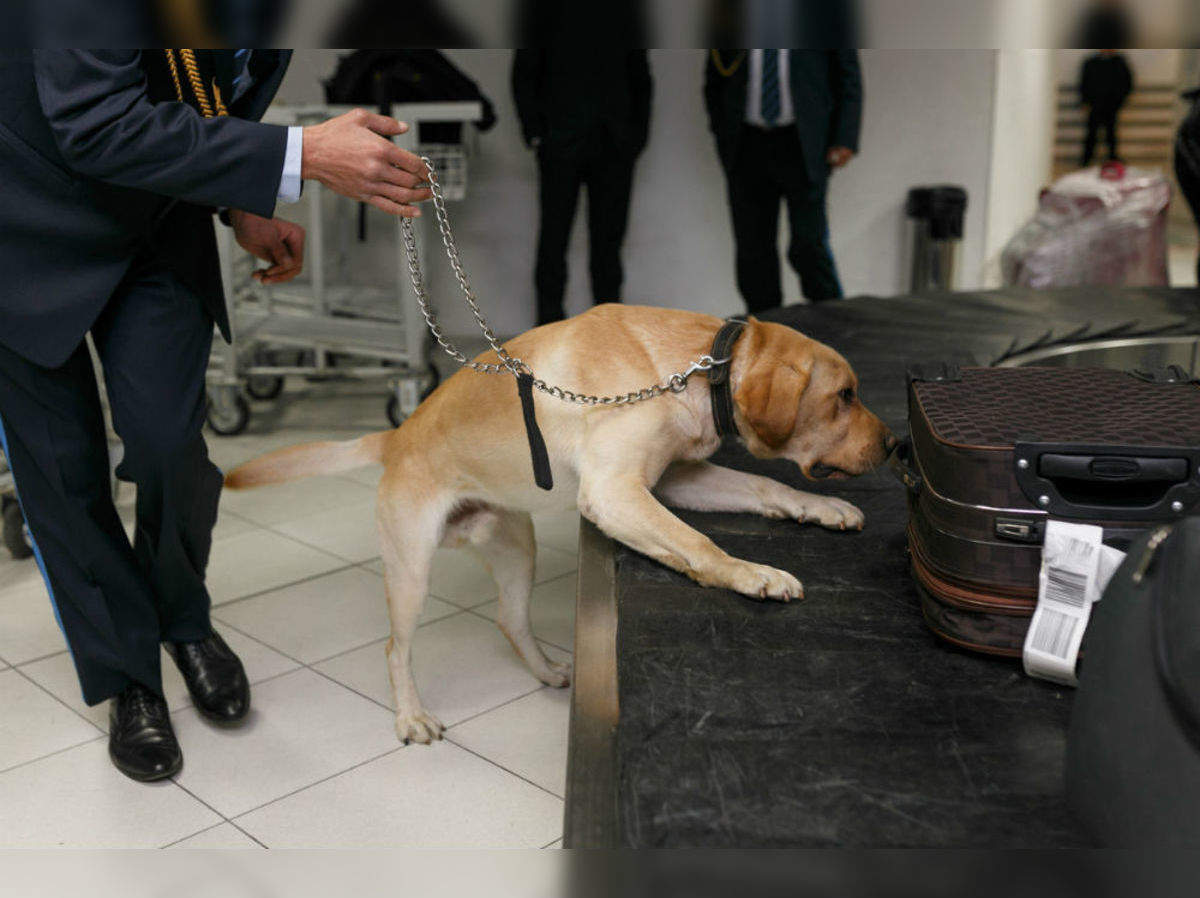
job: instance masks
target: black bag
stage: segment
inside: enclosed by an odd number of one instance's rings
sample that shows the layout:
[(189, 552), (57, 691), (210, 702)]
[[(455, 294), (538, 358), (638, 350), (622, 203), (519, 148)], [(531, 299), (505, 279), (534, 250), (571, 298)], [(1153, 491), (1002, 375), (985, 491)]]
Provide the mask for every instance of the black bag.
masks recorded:
[(1114, 847), (1200, 847), (1200, 518), (1194, 517), (1150, 531), (1135, 543), (1092, 613), (1068, 737), (1066, 768), (1068, 801), (1088, 832), (1102, 845)]

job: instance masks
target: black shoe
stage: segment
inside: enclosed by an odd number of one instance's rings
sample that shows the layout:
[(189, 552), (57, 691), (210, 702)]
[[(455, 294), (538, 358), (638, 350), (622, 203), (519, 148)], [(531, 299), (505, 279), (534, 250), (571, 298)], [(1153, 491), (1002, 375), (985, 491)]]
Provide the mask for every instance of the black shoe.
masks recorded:
[(250, 688), (242, 663), (215, 630), (209, 637), (197, 641), (168, 643), (164, 646), (174, 660), (184, 679), (195, 706), (207, 719), (222, 724), (232, 724), (240, 721), (247, 715), (250, 705)]
[(132, 684), (110, 702), (109, 754), (114, 765), (124, 774), (137, 781), (148, 782), (172, 776), (180, 770), (183, 762), (182, 753), (173, 731), (165, 699), (140, 684)]

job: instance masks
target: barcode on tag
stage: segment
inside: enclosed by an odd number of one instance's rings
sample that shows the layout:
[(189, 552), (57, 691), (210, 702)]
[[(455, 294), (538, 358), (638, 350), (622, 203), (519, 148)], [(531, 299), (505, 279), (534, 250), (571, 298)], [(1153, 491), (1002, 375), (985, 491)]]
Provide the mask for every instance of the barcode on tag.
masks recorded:
[(1042, 614), (1038, 622), (1037, 629), (1033, 635), (1032, 644), (1035, 649), (1062, 658), (1067, 656), (1077, 619), (1069, 615), (1048, 609), (1042, 609)]
[(1087, 592), (1088, 578), (1086, 574), (1054, 566), (1046, 566), (1046, 586), (1045, 597), (1075, 607), (1082, 607), (1085, 603)]

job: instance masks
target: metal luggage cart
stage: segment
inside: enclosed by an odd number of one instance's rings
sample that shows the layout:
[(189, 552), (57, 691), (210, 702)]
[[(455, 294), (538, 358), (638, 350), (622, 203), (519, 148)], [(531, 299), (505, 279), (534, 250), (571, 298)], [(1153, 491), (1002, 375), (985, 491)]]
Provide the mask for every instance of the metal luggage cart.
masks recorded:
[[(437, 383), (437, 373), (429, 358), (429, 339), (408, 278), (399, 219), (393, 220), (395, 284), (384, 287), (354, 282), (349, 250), (358, 203), (326, 192), (318, 181), (305, 183), (304, 200), (308, 206), (305, 280), (266, 288), (250, 279), (257, 261), (236, 247), (230, 228), (218, 229), (232, 336), (231, 346), (216, 343), (208, 374), (208, 425), (219, 435), (243, 433), (250, 420), (249, 398), (271, 400), (281, 393), (285, 377), (380, 379), (391, 386), (385, 412), (395, 426), (408, 416)], [(462, 147), (453, 145), (417, 145), (418, 125), (423, 122), (475, 122), (483, 116), (479, 102), (395, 104), (391, 115), (410, 124), (410, 130), (394, 139), (403, 148), (430, 155), (449, 199), (462, 199), (466, 185), (466, 159)], [(351, 106), (273, 106), (265, 120), (282, 125), (313, 125), (355, 108)], [(431, 245), (426, 217), (414, 221), (421, 245)], [(332, 210), (332, 229), (324, 213)]]
[(14, 559), (22, 559), (30, 557), (33, 553), (25, 533), (25, 524), (21, 509), (16, 496), (14, 481), (3, 452), (0, 452), (0, 535), (5, 546)]

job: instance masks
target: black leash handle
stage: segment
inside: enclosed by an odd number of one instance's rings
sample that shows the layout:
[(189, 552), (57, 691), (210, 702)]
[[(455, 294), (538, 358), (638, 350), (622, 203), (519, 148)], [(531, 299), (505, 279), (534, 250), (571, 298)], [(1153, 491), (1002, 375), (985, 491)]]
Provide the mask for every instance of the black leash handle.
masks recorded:
[(548, 491), (553, 488), (553, 480), (545, 441), (536, 420), (533, 393), (533, 378), (529, 373), (523, 372), (516, 375), (517, 383), (530, 450), (535, 483), (540, 488)]

